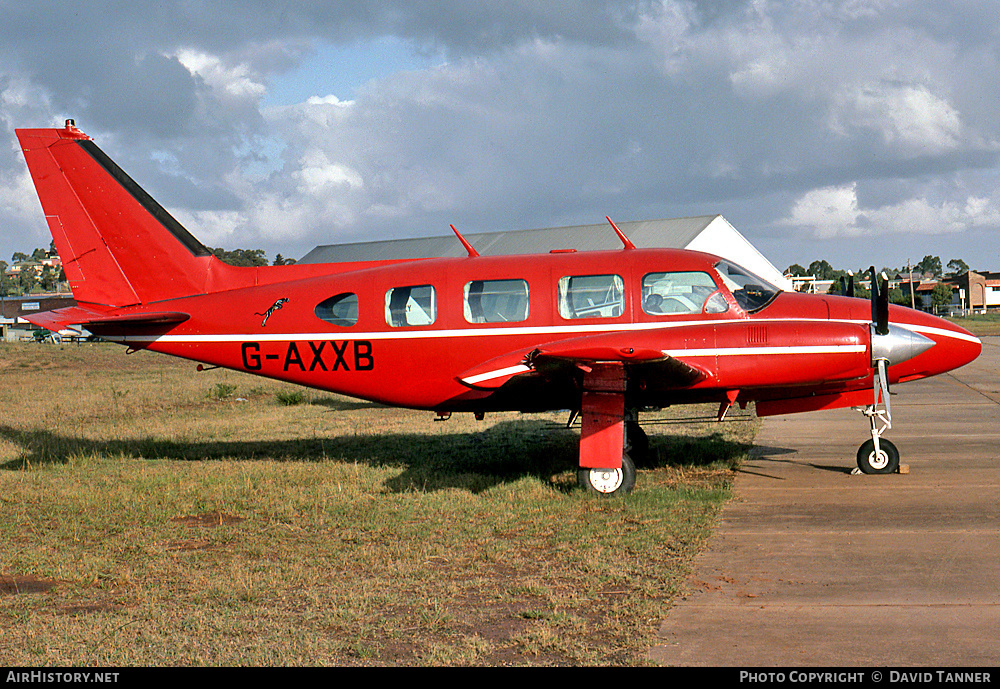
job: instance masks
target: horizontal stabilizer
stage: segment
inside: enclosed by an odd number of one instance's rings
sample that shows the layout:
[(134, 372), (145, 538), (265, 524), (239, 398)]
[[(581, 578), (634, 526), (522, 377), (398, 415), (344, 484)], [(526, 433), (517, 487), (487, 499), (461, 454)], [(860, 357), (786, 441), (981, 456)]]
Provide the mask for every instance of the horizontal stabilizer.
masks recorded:
[(94, 319), (81, 323), (89, 329), (98, 326), (124, 326), (131, 327), (160, 326), (180, 323), (189, 319), (191, 315), (181, 312), (157, 312), (153, 313), (138, 313), (117, 315)]
[(107, 315), (107, 312), (100, 311), (84, 307), (74, 306), (22, 316), (23, 319), (37, 326), (56, 332), (63, 329), (82, 324), (88, 321), (101, 318)]
[(104, 327), (135, 328), (164, 326), (184, 322), (190, 318), (189, 314), (178, 312), (156, 312), (116, 313), (112, 311), (100, 311), (86, 307), (76, 306), (39, 313), (23, 317), (28, 321), (38, 326), (54, 331), (65, 329), (71, 326), (81, 326), (96, 333)]

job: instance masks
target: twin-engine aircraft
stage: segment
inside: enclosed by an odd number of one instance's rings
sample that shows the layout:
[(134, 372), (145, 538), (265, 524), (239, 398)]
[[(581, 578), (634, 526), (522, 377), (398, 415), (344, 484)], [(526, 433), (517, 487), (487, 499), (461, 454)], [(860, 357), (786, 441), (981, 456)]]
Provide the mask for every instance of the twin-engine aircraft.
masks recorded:
[(52, 330), (79, 324), (105, 340), (387, 404), (447, 414), (461, 412), (572, 410), (582, 418), (578, 480), (589, 491), (610, 495), (631, 492), (636, 480), (635, 462), (649, 447), (638, 420), (640, 410), (686, 403), (718, 402), (720, 420), (733, 404), (755, 403), (758, 416), (843, 407), (861, 407), (870, 420), (870, 436), (857, 452), (858, 467), (865, 473), (895, 472), (900, 454), (882, 434), (890, 426), (889, 385), (944, 373), (974, 360), (981, 351), (980, 341), (966, 331), (932, 315), (887, 304), (887, 291), (872, 270), (872, 300), (787, 293), (725, 259), (694, 251), (638, 248), (611, 222), (623, 245), (622, 250), (481, 257), (455, 229), (468, 257), (238, 268), (219, 261), (68, 120), (64, 128), (16, 131), (77, 306), (27, 317), (33, 323)]

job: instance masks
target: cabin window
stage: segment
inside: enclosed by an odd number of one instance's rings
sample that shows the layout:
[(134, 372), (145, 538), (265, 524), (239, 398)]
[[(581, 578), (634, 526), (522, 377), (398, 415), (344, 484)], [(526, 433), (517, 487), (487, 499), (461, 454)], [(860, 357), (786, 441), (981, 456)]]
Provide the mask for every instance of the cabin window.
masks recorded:
[(642, 282), (642, 307), (644, 312), (650, 315), (664, 315), (714, 313), (721, 313), (728, 310), (729, 305), (708, 273), (693, 272), (671, 272), (651, 273), (644, 276)]
[(561, 278), (559, 282), (559, 312), (562, 317), (568, 319), (591, 318), (612, 318), (621, 316), (623, 312), (624, 281), (619, 275), (590, 275), (588, 276), (569, 276)]
[(416, 326), (433, 324), (436, 319), (436, 295), (435, 288), (431, 285), (421, 285), (419, 286), (398, 287), (389, 290), (385, 296), (385, 315), (387, 324), (393, 327)]
[(464, 290), (464, 314), (467, 322), (477, 323), (520, 322), (528, 319), (529, 307), (529, 290), (527, 281), (518, 279), (508, 280), (479, 280), (466, 283)]
[(319, 303), (315, 308), (315, 315), (324, 321), (333, 325), (348, 327), (355, 325), (358, 320), (358, 299), (355, 293), (342, 293), (331, 297)]

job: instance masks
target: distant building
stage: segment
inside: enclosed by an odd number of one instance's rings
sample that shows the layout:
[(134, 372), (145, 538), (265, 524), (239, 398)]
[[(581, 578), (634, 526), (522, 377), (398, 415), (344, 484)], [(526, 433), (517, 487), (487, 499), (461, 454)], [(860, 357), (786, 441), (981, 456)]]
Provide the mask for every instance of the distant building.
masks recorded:
[(16, 338), (16, 331), (26, 333), (37, 328), (23, 319), (24, 315), (77, 305), (71, 294), (35, 294), (37, 295), (0, 297), (0, 336), (4, 339)]
[(1000, 307), (1000, 273), (992, 272), (978, 272), (970, 271), (950, 281), (959, 289), (964, 291), (963, 307), (972, 310), (983, 310)]

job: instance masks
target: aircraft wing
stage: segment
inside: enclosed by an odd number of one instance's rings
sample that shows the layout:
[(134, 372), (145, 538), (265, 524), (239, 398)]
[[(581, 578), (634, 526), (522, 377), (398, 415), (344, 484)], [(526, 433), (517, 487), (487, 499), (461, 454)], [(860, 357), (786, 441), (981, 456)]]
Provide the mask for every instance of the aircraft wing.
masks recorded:
[(661, 350), (649, 348), (622, 347), (601, 341), (606, 338), (580, 338), (549, 344), (529, 350), (516, 351), (488, 361), (464, 372), (456, 378), (463, 384), (473, 389), (486, 391), (497, 390), (513, 382), (524, 384), (532, 380), (554, 384), (561, 382), (579, 389), (578, 383), (589, 365), (596, 363), (617, 362), (624, 364), (631, 379), (656, 379), (658, 387), (686, 388), (709, 376), (708, 372), (666, 354)]

